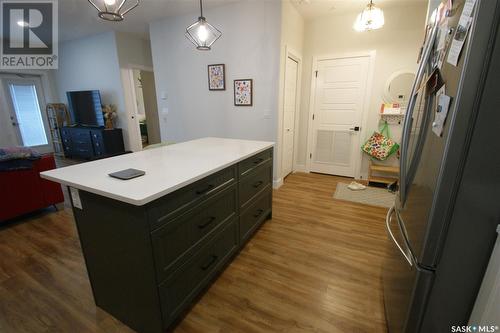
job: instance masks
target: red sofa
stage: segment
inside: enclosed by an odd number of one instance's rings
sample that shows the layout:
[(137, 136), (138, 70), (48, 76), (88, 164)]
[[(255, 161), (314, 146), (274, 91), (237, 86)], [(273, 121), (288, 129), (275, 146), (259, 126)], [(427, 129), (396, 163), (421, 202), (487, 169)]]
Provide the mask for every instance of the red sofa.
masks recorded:
[(57, 168), (52, 154), (44, 155), (38, 160), (34, 161), (32, 170), (0, 171), (0, 222), (2, 222), (36, 210), (60, 203), (64, 202), (64, 198), (61, 187), (59, 184), (40, 178), (40, 172)]

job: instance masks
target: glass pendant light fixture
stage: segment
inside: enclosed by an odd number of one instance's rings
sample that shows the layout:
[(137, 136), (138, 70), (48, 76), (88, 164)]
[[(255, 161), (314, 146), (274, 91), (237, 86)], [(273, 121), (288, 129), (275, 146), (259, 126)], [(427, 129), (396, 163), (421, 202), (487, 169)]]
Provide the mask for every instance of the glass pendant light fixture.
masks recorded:
[(138, 6), (140, 0), (88, 0), (91, 5), (98, 11), (98, 16), (102, 19), (109, 21), (122, 21), (127, 13)]
[(203, 11), (202, 0), (200, 0), (200, 17), (197, 19), (199, 20), (188, 27), (187, 26), (185, 35), (196, 47), (199, 50), (207, 51), (211, 49), (211, 45), (221, 37), (222, 33), (216, 28), (207, 22), (205, 17), (203, 15)]
[(365, 8), (357, 17), (355, 21), (353, 26), (354, 30), (361, 32), (364, 31), (375, 30), (381, 28), (385, 23), (383, 11), (379, 8), (374, 5), (372, 0)]

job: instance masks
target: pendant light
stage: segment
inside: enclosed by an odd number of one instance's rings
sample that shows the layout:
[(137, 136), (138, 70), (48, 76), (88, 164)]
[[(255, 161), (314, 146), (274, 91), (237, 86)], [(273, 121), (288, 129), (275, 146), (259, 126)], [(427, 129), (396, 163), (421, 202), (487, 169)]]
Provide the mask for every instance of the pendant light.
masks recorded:
[(361, 32), (366, 31), (374, 30), (382, 28), (385, 22), (384, 17), (383, 11), (379, 8), (374, 5), (372, 0), (365, 8), (357, 17), (353, 26), (354, 30)]
[(203, 11), (202, 0), (200, 0), (200, 17), (197, 19), (199, 20), (188, 27), (187, 26), (185, 35), (196, 47), (199, 50), (207, 51), (211, 49), (211, 45), (217, 40), (221, 37), (222, 33), (216, 28), (207, 22), (205, 17), (203, 15)]
[(122, 21), (127, 13), (138, 6), (140, 0), (88, 0), (91, 5), (98, 11), (98, 16), (104, 20), (117, 22), (118, 21)]

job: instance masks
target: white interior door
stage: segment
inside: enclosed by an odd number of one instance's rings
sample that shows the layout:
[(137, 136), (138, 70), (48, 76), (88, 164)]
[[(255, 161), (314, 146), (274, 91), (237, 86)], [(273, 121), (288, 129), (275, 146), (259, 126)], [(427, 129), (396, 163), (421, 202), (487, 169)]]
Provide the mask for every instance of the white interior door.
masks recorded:
[(283, 140), (282, 172), (284, 178), (293, 171), (294, 149), (295, 118), (296, 116), (298, 84), (298, 62), (287, 56), (286, 63), (285, 77), (284, 98), (283, 136), (282, 134)]
[(367, 85), (370, 56), (359, 56), (330, 59), (318, 61), (317, 66), (316, 81), (314, 95), (314, 107), (312, 125), (312, 145), (310, 152), (310, 171), (350, 177), (355, 177), (356, 166), (360, 158), (360, 149), (359, 136), (367, 92)]
[(45, 110), (46, 105), (42, 88), (42, 84), (40, 78), (35, 77), (29, 78), (20, 78), (9, 76), (1, 76), (0, 79), (4, 100), (3, 108), (5, 108), (7, 114), (8, 122), (5, 126), (9, 126), (12, 135), (8, 144), (29, 147), (33, 148), (42, 153), (52, 152), (52, 148), (47, 116)]

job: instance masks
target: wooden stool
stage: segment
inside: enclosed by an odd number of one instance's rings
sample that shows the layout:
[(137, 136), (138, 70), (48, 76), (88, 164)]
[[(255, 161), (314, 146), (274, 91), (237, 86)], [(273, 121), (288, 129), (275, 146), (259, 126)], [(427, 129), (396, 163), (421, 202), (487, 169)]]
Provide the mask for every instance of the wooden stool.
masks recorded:
[[(370, 162), (369, 170), (368, 175), (368, 183), (380, 183), (388, 185), (398, 181), (399, 173), (399, 167), (395, 166), (389, 166), (372, 164), (374, 162)], [(383, 174), (387, 174), (387, 176), (373, 175), (374, 172)]]

